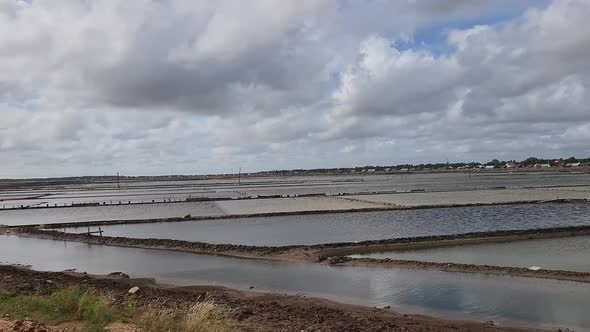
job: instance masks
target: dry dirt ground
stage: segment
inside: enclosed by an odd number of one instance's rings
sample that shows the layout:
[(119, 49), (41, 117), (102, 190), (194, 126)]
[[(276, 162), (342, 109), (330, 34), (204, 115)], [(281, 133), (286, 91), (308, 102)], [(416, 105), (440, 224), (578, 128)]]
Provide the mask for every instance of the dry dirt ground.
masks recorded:
[[(80, 324), (72, 323), (68, 323), (57, 326), (48, 326), (29, 320), (21, 321), (23, 320), (12, 320), (8, 318), (0, 318), (0, 332), (71, 332), (78, 331), (80, 327)], [(143, 330), (131, 324), (116, 322), (108, 325), (106, 329), (111, 332), (144, 332)]]

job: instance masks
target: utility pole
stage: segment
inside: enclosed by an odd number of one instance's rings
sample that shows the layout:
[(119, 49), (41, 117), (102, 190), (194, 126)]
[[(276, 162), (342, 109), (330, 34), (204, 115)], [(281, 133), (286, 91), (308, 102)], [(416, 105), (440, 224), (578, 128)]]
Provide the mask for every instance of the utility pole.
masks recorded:
[(241, 168), (240, 166), (238, 173), (238, 185), (241, 185)]
[(120, 188), (120, 183), (119, 172), (117, 172), (117, 184), (119, 190)]

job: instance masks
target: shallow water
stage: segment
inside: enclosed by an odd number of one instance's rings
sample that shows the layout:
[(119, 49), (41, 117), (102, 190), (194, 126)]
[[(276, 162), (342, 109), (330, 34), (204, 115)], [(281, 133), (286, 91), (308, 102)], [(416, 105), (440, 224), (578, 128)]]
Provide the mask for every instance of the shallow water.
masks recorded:
[(254, 177), (244, 177), (239, 185), (236, 178), (174, 181), (123, 181), (119, 190), (116, 183), (95, 183), (78, 185), (74, 184), (10, 190), (0, 194), (22, 194), (23, 198), (45, 195), (37, 199), (26, 199), (0, 202), (0, 207), (5, 206), (57, 204), (59, 205), (84, 202), (130, 201), (135, 202), (169, 199), (183, 199), (191, 195), (213, 197), (233, 197), (262, 195), (326, 193), (330, 194), (385, 191), (395, 191), (404, 192), (417, 189), (429, 191), (442, 191), (481, 189), (499, 187), (513, 188), (555, 186), (590, 185), (590, 174), (580, 174), (549, 172), (516, 173), (424, 173), (379, 175), (355, 174), (330, 176)]
[(181, 202), (179, 203), (145, 204), (131, 205), (101, 206), (71, 207), (61, 208), (31, 209), (0, 211), (0, 224), (11, 225), (42, 224), (69, 222), (112, 220), (147, 219), (182, 217), (188, 214), (195, 216), (200, 216), (221, 215), (226, 214), (213, 202)]
[(354, 199), (370, 202), (391, 203), (404, 206), (431, 206), (487, 204), (492, 204), (516, 202), (525, 202), (548, 201), (560, 199), (586, 200), (590, 199), (590, 193), (587, 189), (571, 190), (562, 190), (551, 188), (553, 189), (513, 189), (491, 190), (462, 191), (444, 192), (428, 192), (414, 193), (349, 196)]
[[(362, 241), (393, 238), (451, 234), (486, 231), (541, 228), (583, 225), (590, 225), (590, 204), (556, 204), (513, 205), (460, 208), (447, 208), (328, 214), (229, 219), (126, 225), (101, 226), (105, 236), (120, 236), (134, 238), (156, 238), (173, 239), (202, 242), (276, 246), (283, 245)], [(71, 232), (84, 232), (87, 228), (72, 228), (65, 230)]]
[(406, 312), (432, 314), (447, 318), (463, 318), (494, 321), (498, 323), (548, 327), (569, 327), (578, 330), (590, 330), (590, 316), (586, 314), (590, 305), (590, 284), (549, 280), (413, 270), (352, 267), (333, 267), (307, 263), (272, 262), (152, 250), (103, 246), (23, 238), (12, 236), (0, 236), (0, 262), (29, 264), (38, 270), (61, 270), (72, 268), (91, 273), (107, 273), (120, 270), (134, 276), (153, 277), (160, 281), (185, 285), (204, 283), (214, 283), (243, 288), (254, 286), (259, 289), (287, 292), (299, 292), (354, 303), (375, 306), (387, 306)]
[(446, 262), (500, 266), (528, 267), (537, 266), (545, 269), (566, 270), (584, 272), (590, 272), (590, 235), (574, 237), (517, 241), (504, 243), (495, 243), (447, 247), (402, 251), (352, 255), (352, 257), (365, 257), (382, 259), (384, 258), (438, 262)]

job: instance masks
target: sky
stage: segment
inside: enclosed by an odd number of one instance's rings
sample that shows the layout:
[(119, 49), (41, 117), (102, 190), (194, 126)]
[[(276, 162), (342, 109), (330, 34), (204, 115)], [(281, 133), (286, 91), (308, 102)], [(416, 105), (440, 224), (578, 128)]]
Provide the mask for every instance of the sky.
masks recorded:
[(116, 174), (135, 175), (229, 173), (241, 168), (243, 173), (261, 170), (458, 161), (521, 160), (530, 157), (590, 157), (590, 33), (586, 32), (590, 8), (589, 0), (395, 0), (133, 0), (0, 0), (0, 178), (41, 177)]

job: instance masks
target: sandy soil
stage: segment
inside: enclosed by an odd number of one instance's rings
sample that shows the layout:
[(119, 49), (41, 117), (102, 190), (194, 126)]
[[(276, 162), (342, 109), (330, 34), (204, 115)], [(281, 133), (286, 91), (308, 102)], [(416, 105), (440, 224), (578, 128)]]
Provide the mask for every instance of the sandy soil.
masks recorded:
[(50, 328), (36, 322), (28, 320), (24, 321), (20, 320), (15, 321), (5, 317), (0, 319), (0, 332), (14, 331), (21, 332), (52, 332), (61, 331), (64, 329)]
[(138, 279), (113, 278), (56, 272), (39, 272), (11, 266), (0, 265), (0, 289), (26, 294), (49, 294), (60, 287), (77, 285), (83, 289), (106, 292), (113, 295), (115, 299), (122, 301), (131, 287), (138, 286), (140, 290), (133, 295), (138, 308), (150, 305), (157, 305), (164, 308), (186, 308), (208, 295), (216, 304), (224, 309), (230, 317), (237, 321), (240, 328), (245, 331), (323, 331), (327, 332), (344, 331), (354, 332), (361, 331), (502, 331), (542, 331), (533, 329), (494, 326), (493, 322), (482, 322), (447, 320), (420, 315), (404, 315), (386, 308), (374, 308), (343, 304), (327, 300), (272, 293), (246, 292), (215, 286), (176, 287), (156, 284), (148, 280)]
[[(13, 320), (6, 318), (0, 318), (0, 332), (71, 332), (80, 331), (80, 324), (76, 323), (68, 323), (55, 326), (46, 326), (35, 321), (27, 320), (23, 321), (19, 320)], [(134, 325), (119, 322), (115, 322), (106, 326), (106, 330), (112, 332), (143, 332), (145, 331)]]
[(7, 319), (1, 318), (0, 319), (0, 331), (14, 331), (13, 326), (13, 322)]

